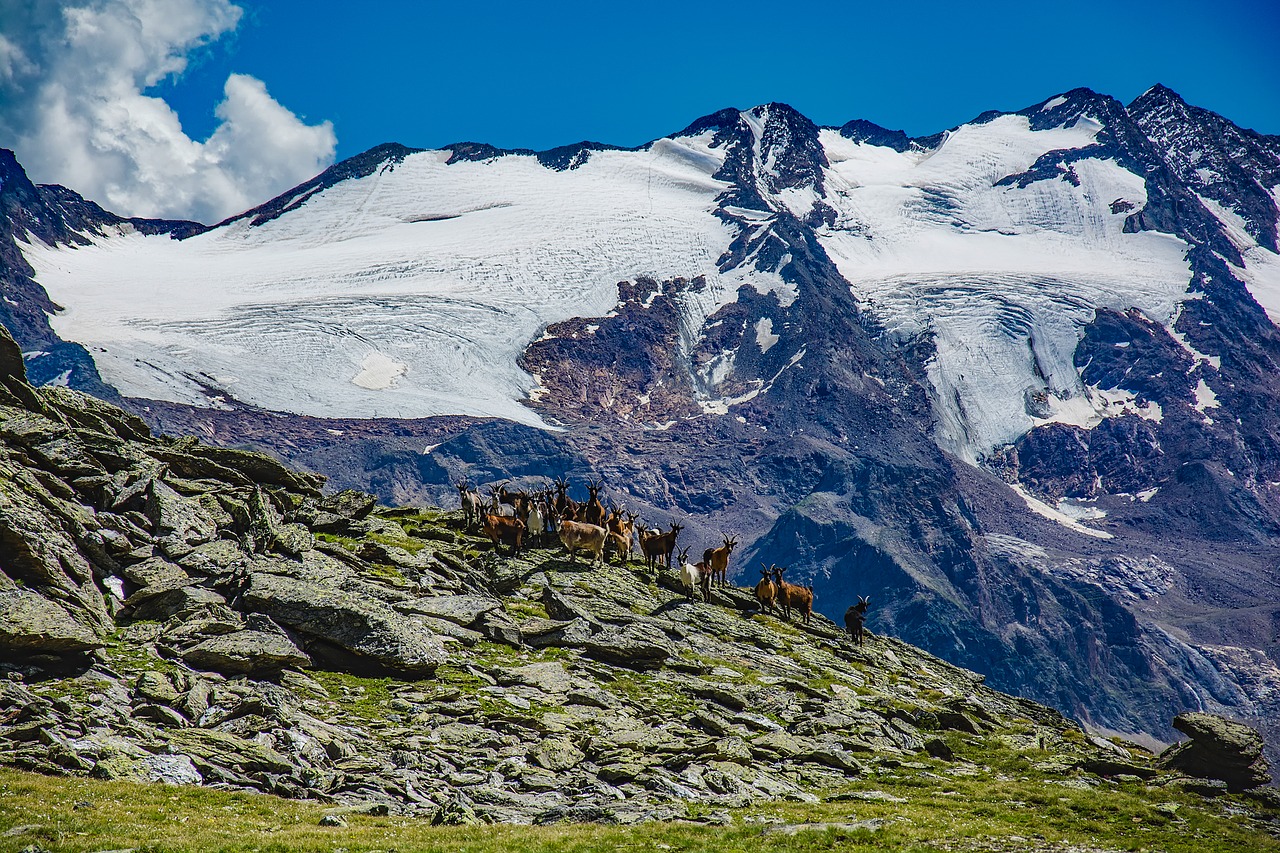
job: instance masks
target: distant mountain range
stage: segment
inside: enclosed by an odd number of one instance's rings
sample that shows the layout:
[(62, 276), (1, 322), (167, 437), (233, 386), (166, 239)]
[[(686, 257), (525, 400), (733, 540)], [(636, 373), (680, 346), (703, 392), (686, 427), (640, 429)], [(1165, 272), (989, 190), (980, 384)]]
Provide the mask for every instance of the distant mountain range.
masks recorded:
[(818, 609), (837, 617), (857, 594), (873, 599), (871, 625), (980, 672), (995, 686), (1053, 704), (1099, 729), (1167, 740), (1171, 716), (1188, 708), (1225, 712), (1261, 726), (1273, 748), (1280, 744), (1280, 219), (1280, 138), (1245, 130), (1157, 85), (1127, 106), (1083, 88), (919, 139), (863, 121), (823, 129), (782, 103), (721, 111), (635, 150), (584, 142), (542, 153), (468, 143), (427, 151), (386, 144), (342, 163), (258, 208), (214, 226), (119, 218), (60, 186), (32, 186), (11, 153), (0, 154), (0, 317), (22, 346), (33, 383), (67, 384), (125, 404), (164, 431), (259, 448), (390, 500), (449, 500), (452, 481), (602, 475), (610, 493), (656, 523), (685, 519), (684, 539), (699, 549), (731, 531), (747, 543), (731, 571), (750, 584), (763, 560), (815, 584)]

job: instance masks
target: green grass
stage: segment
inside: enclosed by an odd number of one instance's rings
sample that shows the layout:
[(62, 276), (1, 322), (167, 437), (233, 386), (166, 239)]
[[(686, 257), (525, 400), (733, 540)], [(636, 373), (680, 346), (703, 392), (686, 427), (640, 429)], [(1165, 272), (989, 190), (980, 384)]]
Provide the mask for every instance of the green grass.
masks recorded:
[[(1280, 843), (1247, 818), (1225, 812), (1234, 799), (1215, 804), (1175, 791), (1145, 789), (1142, 785), (1101, 785), (1097, 790), (1078, 790), (1029, 779), (914, 777), (910, 783), (887, 776), (862, 781), (844, 793), (886, 792), (907, 802), (845, 799), (816, 804), (770, 803), (728, 812), (728, 827), (652, 822), (630, 827), (592, 825), (432, 827), (426, 817), (347, 815), (348, 827), (320, 827), (327, 805), (199, 788), (43, 776), (0, 767), (0, 853), (16, 853), (32, 843), (57, 853), (133, 848), (138, 851), (280, 853), (387, 851), (619, 851), (793, 851), (1060, 850), (1070, 845), (1117, 850), (1210, 853), (1280, 851)], [(880, 828), (802, 830), (792, 835), (775, 830), (780, 825), (848, 823), (871, 820), (882, 821)], [(694, 818), (725, 812), (698, 804), (688, 812)]]

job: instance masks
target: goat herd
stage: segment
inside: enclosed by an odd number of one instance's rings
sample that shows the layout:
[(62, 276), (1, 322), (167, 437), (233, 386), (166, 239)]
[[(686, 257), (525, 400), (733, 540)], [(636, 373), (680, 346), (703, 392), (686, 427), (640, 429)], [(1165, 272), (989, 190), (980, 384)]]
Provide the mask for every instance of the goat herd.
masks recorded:
[[(626, 564), (633, 552), (633, 541), (637, 541), (648, 569), (656, 571), (659, 563), (670, 570), (682, 525), (672, 520), (667, 530), (636, 525), (638, 515), (611, 503), (607, 509), (600, 499), (603, 483), (599, 480), (587, 481), (588, 500), (582, 503), (569, 497), (569, 481), (559, 478), (544, 489), (511, 491), (504, 485), (489, 484), (487, 500), (464, 479), (455, 485), (460, 495), (464, 526), (468, 530), (477, 528), (493, 542), (495, 552), (506, 546), (514, 557), (527, 545), (545, 547), (554, 531), (573, 563), (579, 551), (589, 552), (592, 563), (604, 564), (606, 553), (616, 556), (618, 564)], [(729, 558), (739, 540), (725, 534), (721, 546), (704, 550), (701, 562), (690, 563), (688, 547), (678, 552), (679, 579), (690, 599), (698, 595), (709, 604), (714, 586), (726, 587)], [(753, 590), (763, 612), (780, 611), (788, 621), (794, 608), (808, 624), (813, 611), (814, 587), (784, 581), (785, 567), (760, 565), (762, 577)], [(846, 628), (857, 643), (862, 645), (868, 598), (862, 597), (845, 614)]]

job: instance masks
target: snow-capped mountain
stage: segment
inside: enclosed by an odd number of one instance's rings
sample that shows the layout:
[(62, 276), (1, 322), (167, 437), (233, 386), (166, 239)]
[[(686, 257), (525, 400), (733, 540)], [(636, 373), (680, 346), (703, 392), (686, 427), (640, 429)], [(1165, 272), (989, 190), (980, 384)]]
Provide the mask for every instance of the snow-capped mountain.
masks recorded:
[(470, 142), (432, 151), (382, 145), (218, 226), (121, 220), (59, 187), (32, 187), (12, 160), (0, 162), (6, 302), (0, 316), (26, 348), (31, 376), (122, 395), (164, 428), (259, 445), (390, 497), (445, 496), (453, 479), (598, 472), (655, 520), (688, 515), (693, 536), (734, 528), (755, 541), (738, 570), (746, 582), (757, 560), (784, 563), (816, 584), (820, 608), (838, 616), (853, 593), (873, 595), (880, 626), (1108, 729), (1163, 736), (1173, 709), (1208, 707), (1279, 720), (1276, 622), (1280, 609), (1280, 257), (1277, 252), (1280, 139), (1244, 130), (1158, 86), (1128, 105), (1082, 89), (916, 140), (861, 120), (823, 129), (782, 103), (716, 113), (636, 150), (584, 143), (547, 152), (506, 151)]

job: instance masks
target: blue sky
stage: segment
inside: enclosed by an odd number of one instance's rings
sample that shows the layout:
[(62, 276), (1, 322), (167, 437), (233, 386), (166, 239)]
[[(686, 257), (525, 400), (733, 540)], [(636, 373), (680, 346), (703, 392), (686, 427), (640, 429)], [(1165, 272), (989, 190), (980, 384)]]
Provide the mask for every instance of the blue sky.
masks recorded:
[(306, 180), (334, 161), (387, 141), (432, 148), (463, 140), (539, 150), (586, 139), (621, 145), (641, 145), (721, 108), (783, 100), (822, 125), (860, 118), (922, 136), (960, 124), (987, 110), (1016, 110), (1080, 85), (1129, 101), (1157, 82), (1245, 127), (1280, 135), (1280, 0), (1137, 0), (1065, 4), (920, 0), (867, 4), (741, 0), (733, 5), (647, 0), (626, 5), (495, 0), (480, 5), (432, 0), (353, 3), (305, 0), (0, 0), (0, 146), (14, 149), (33, 180), (66, 185), (120, 214), (219, 221)]
[(1027, 2), (798, 3), (782, 1), (717, 4), (660, 0), (630, 4), (381, 2), (367, 5), (321, 2), (239, 0), (246, 13), (237, 30), (205, 50), (182, 80), (160, 88), (195, 137), (208, 133), (227, 73), (244, 72), (265, 81), (273, 96), (308, 121), (332, 120), (341, 158), (388, 140), (430, 148), (462, 139), (541, 149), (586, 138), (630, 146), (670, 132), (719, 107), (785, 101), (823, 125), (861, 117), (919, 136), (962, 123), (987, 109), (1015, 110), (1069, 88), (1086, 86), (1128, 101), (1159, 81), (1189, 100), (1263, 133), (1280, 134), (1280, 2), (1252, 0), (1045, 3)]

